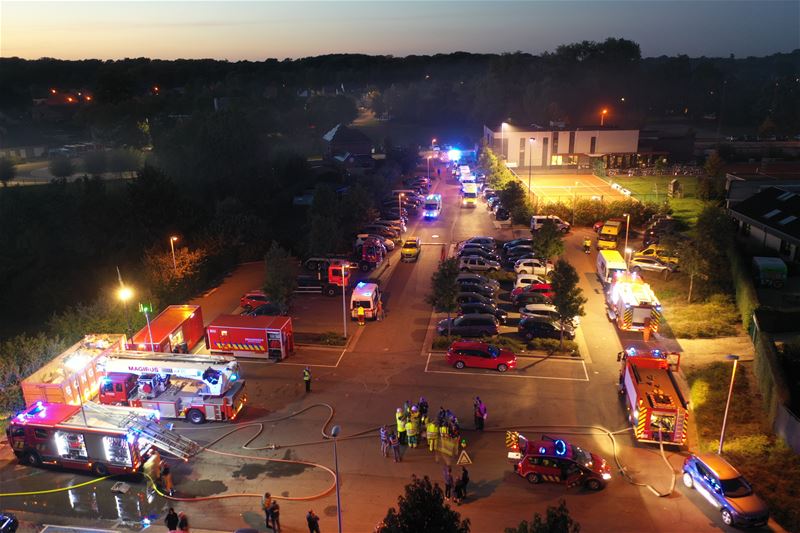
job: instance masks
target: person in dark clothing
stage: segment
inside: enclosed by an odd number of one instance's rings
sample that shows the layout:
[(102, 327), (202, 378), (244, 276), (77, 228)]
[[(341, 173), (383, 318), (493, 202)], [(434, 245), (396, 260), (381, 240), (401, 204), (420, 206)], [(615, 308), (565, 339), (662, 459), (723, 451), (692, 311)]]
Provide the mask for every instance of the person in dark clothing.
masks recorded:
[(273, 500), (270, 509), (270, 514), (272, 521), (272, 527), (275, 533), (280, 533), (280, 507), (277, 500)]
[(450, 466), (445, 466), (443, 472), (444, 476), (445, 492), (445, 497), (447, 501), (451, 498), (453, 486), (453, 482), (452, 471)]
[(306, 517), (309, 530), (309, 533), (320, 533), (319, 522), (319, 517), (315, 514), (313, 510), (309, 510)]
[(179, 514), (179, 520), (178, 527), (179, 531), (188, 533), (189, 530), (188, 519), (185, 514), (182, 512), (180, 513)]
[(177, 514), (174, 509), (170, 507), (164, 521), (167, 528), (170, 532), (178, 531), (179, 520), (180, 520)]
[(467, 492), (467, 488), (469, 481), (469, 474), (467, 469), (462, 465), (462, 471), (460, 480), (462, 484), (462, 493), (460, 497), (462, 500), (466, 498)]

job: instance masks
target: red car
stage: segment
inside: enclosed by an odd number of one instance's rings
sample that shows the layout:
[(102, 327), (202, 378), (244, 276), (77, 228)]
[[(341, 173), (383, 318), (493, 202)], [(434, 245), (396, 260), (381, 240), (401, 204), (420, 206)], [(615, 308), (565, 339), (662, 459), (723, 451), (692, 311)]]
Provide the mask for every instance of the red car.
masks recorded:
[(506, 370), (516, 368), (516, 355), (511, 351), (491, 344), (480, 342), (457, 341), (452, 343), (447, 353), (446, 358), (447, 363), (458, 369), (462, 369), (468, 366), (472, 367), (490, 369), (495, 369), (501, 372), (505, 372)]
[(540, 294), (546, 298), (551, 300), (554, 295), (551, 284), (547, 283), (538, 283), (519, 287), (512, 290), (511, 293), (512, 299), (524, 294), (531, 294), (533, 293)]
[(240, 306), (247, 311), (254, 309), (269, 302), (268, 298), (264, 292), (260, 290), (252, 290), (243, 295), (240, 300)]

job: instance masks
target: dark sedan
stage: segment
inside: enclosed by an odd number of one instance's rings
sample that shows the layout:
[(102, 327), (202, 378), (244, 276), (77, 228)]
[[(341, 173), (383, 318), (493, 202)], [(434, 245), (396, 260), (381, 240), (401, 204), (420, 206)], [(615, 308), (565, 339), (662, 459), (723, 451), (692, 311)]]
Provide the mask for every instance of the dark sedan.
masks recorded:
[(472, 303), (464, 303), (460, 305), (459, 314), (472, 314), (476, 313), (481, 314), (490, 314), (494, 316), (500, 324), (505, 325), (508, 319), (508, 313), (504, 310), (499, 308), (492, 304), (487, 304), (474, 302)]
[(461, 304), (468, 303), (476, 303), (493, 304), (493, 300), (490, 298), (474, 292), (468, 292), (460, 292), (457, 296), (457, 303)]
[(451, 334), (464, 337), (486, 337), (498, 334), (498, 321), (493, 315), (485, 314), (466, 314), (455, 318), (445, 319), (437, 323), (437, 331), (438, 335), (447, 335), (449, 330)]
[(458, 252), (458, 257), (477, 256), (494, 261), (500, 261), (498, 254), (480, 247), (472, 246), (466, 246)]
[(483, 296), (491, 298), (496, 295), (496, 290), (491, 286), (487, 284), (475, 283), (470, 282), (466, 281), (459, 281), (458, 283), (461, 292), (470, 292), (477, 293)]

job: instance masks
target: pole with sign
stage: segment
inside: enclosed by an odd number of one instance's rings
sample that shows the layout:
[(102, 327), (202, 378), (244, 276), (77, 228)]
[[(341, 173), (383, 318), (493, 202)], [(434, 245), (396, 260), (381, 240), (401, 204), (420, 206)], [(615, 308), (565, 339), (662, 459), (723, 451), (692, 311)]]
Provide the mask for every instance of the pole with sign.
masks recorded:
[(145, 315), (151, 347), (151, 351), (156, 352), (153, 339), (149, 317), (149, 313), (152, 313), (152, 304), (150, 303), (145, 304), (139, 303), (139, 311)]

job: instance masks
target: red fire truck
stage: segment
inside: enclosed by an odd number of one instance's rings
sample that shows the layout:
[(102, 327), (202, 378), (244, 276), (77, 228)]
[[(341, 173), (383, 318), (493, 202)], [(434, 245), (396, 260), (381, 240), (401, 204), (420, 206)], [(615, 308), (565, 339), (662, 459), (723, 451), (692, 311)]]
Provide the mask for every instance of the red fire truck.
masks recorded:
[(158, 448), (186, 460), (200, 451), (200, 447), (195, 443), (158, 423), (158, 413), (152, 410), (98, 405), (90, 402), (83, 405), (51, 404), (38, 401), (25, 411), (12, 418), (6, 430), (9, 443), (16, 457), (22, 462), (31, 466), (51, 465), (66, 468), (89, 471), (99, 476), (134, 473), (139, 471), (152, 448)]
[(220, 315), (207, 326), (207, 346), (213, 354), (232, 354), (237, 356), (265, 358), (281, 360), (294, 352), (294, 343), (291, 317), (281, 316)]
[(689, 412), (687, 403), (673, 374), (679, 367), (679, 354), (653, 350), (649, 352), (639, 352), (633, 347), (617, 354), (621, 365), (618, 391), (626, 396), (626, 404), (636, 439), (641, 442), (674, 444), (679, 446), (684, 445), (687, 437)]
[(221, 421), (233, 421), (247, 402), (244, 380), (239, 379), (239, 366), (234, 357), (214, 355), (191, 355), (142, 352), (120, 352), (108, 354), (97, 362), (97, 369), (105, 374), (101, 380), (99, 401), (104, 404), (142, 407), (158, 411), (162, 418), (185, 418), (196, 425), (208, 420)]
[(194, 305), (170, 305), (127, 341), (127, 349), (132, 350), (162, 352), (172, 352), (189, 353), (204, 336), (204, 323), (200, 306)]

